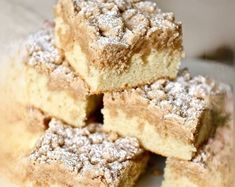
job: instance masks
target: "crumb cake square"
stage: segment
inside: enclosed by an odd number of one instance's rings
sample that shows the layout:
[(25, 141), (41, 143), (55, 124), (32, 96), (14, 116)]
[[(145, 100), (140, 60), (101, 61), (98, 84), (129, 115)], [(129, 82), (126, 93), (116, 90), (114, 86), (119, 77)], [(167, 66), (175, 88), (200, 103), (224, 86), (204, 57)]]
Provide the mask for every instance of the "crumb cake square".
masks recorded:
[(76, 74), (68, 63), (63, 54), (55, 45), (54, 34), (54, 28), (49, 26), (31, 35), (24, 43), (22, 49), (20, 49), (21, 56), (20, 60), (22, 61), (24, 74), (26, 82), (26, 86), (25, 86), (27, 98), (27, 103), (28, 105), (41, 110), (47, 114), (58, 118), (74, 126), (82, 126), (88, 117), (95, 109), (99, 102), (99, 97), (90, 95), (89, 90), (85, 83)]
[(207, 144), (203, 146), (195, 157), (191, 161), (187, 161), (171, 158), (167, 158), (166, 165), (162, 187), (179, 187), (177, 186), (186, 187), (209, 187), (207, 186), (216, 187), (232, 187), (235, 185), (234, 180), (234, 174), (233, 159), (234, 155), (232, 151), (233, 151), (233, 129), (227, 125), (223, 127), (219, 127), (216, 133), (215, 137), (210, 139)]
[(88, 84), (92, 93), (98, 93), (107, 91), (122, 90), (128, 87), (133, 87), (150, 83), (160, 78), (167, 77), (172, 79), (176, 77), (181, 58), (183, 54), (182, 39), (182, 30), (181, 23), (176, 22), (173, 13), (164, 13), (158, 8), (156, 3), (150, 1), (132, 0), (120, 0), (122, 1), (110, 0), (105, 1), (95, 0), (88, 1), (84, 0), (59, 0), (56, 9), (56, 41), (59, 47), (64, 50), (67, 58), (71, 65)]
[(225, 94), (222, 88), (213, 81), (201, 76), (192, 77), (186, 69), (184, 69), (179, 72), (177, 79), (173, 81), (165, 79), (161, 79), (152, 84), (141, 87), (135, 89), (131, 89), (120, 92), (106, 93), (104, 97), (104, 107), (103, 111), (104, 117), (104, 128), (108, 131), (113, 131), (125, 136), (133, 136), (138, 138), (145, 149), (158, 154), (169, 157), (173, 157), (190, 160), (197, 150), (197, 149), (214, 131), (215, 127), (212, 123), (212, 113), (223, 110)]
[(93, 123), (83, 128), (74, 128), (67, 126), (58, 120), (52, 119), (49, 124), (49, 128), (39, 140), (31, 154), (25, 159), (26, 167), (27, 184), (34, 186), (49, 186), (56, 185), (60, 186), (99, 187), (129, 187), (133, 186), (140, 175), (144, 172), (148, 159), (148, 155), (140, 146), (136, 138), (120, 137), (114, 133), (107, 134), (102, 131), (102, 125)]

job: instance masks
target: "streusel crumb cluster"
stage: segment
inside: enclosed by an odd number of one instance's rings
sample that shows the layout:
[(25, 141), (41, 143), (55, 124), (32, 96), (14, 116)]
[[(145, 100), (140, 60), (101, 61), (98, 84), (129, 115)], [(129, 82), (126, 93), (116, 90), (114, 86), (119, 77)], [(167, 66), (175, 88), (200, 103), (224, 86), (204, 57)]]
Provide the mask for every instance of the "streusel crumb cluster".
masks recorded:
[[(47, 26), (35, 33), (29, 36), (23, 45), (23, 51), (21, 55), (25, 63), (30, 66), (34, 68), (40, 72), (48, 74), (52, 80), (58, 80), (53, 82), (53, 87), (71, 87), (75, 90), (80, 90), (87, 89), (86, 86), (80, 77), (75, 73), (73, 69), (65, 58), (63, 53), (60, 49), (56, 47), (55, 41), (54, 30), (54, 26)], [(56, 86), (54, 84), (58, 84)]]
[(49, 128), (39, 142), (34, 151), (30, 156), (29, 159), (34, 162), (51, 164), (56, 163), (62, 163), (69, 171), (81, 174), (83, 176), (88, 175), (92, 178), (102, 177), (109, 183), (115, 182), (129, 163), (138, 156), (143, 153), (143, 148), (142, 150), (136, 138), (122, 138), (114, 134), (107, 134), (98, 129), (101, 127), (97, 124), (92, 124), (84, 128), (74, 128), (66, 126), (56, 120), (52, 120), (49, 125)]
[(151, 106), (160, 106), (162, 110), (166, 111), (167, 113), (174, 114), (188, 120), (197, 119), (200, 115), (202, 110), (204, 110), (206, 106), (206, 102), (207, 98), (211, 95), (216, 95), (217, 93), (221, 93), (221, 88), (213, 81), (202, 76), (191, 77), (189, 71), (184, 68), (179, 74), (175, 81), (164, 79), (159, 80), (154, 83), (150, 85), (144, 86), (146, 87), (134, 89), (140, 94), (149, 102)]
[[(132, 0), (94, 0), (90, 1), (78, 0), (74, 0), (74, 5), (78, 15), (81, 16), (89, 22), (89, 26), (94, 28), (92, 29), (98, 32), (96, 32), (98, 44), (102, 46), (105, 45), (119, 44), (127, 47), (136, 43), (136, 41), (142, 37), (146, 36), (150, 36), (152, 33), (162, 29), (176, 29), (180, 26), (174, 22), (174, 17), (173, 13), (164, 13), (158, 8), (156, 3), (148, 1)], [(172, 41), (174, 40), (174, 37), (178, 37), (179, 33), (173, 36)], [(170, 39), (167, 45), (171, 45)]]

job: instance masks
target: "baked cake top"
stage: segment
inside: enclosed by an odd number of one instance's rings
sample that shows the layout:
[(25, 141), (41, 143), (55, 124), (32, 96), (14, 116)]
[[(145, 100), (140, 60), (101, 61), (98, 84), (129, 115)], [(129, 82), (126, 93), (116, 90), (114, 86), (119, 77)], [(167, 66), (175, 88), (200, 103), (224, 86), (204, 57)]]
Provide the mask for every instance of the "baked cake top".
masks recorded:
[[(192, 122), (199, 119), (202, 113), (205, 109), (209, 109), (209, 103), (211, 98), (210, 97), (224, 94), (224, 90), (222, 86), (214, 81), (210, 79), (206, 78), (202, 76), (198, 76), (192, 77), (187, 69), (182, 69), (179, 73), (176, 80), (162, 79), (157, 81), (152, 84), (141, 87), (135, 88), (121, 92), (112, 93), (110, 99), (118, 98), (121, 102), (121, 95), (126, 95), (128, 100), (134, 100), (139, 99), (148, 105), (150, 109), (159, 111), (160, 108), (162, 112), (163, 111), (165, 119), (172, 119), (186, 125), (186, 124), (191, 125), (191, 123), (185, 123), (188, 122)], [(118, 100), (114, 101), (118, 103)]]
[[(160, 10), (155, 2), (136, 0), (60, 0), (57, 7), (57, 17), (62, 17), (65, 24), (62, 30), (58, 32), (59, 38), (65, 46), (71, 41), (71, 37), (79, 42), (84, 53), (85, 51), (90, 63), (95, 62), (100, 62), (95, 64), (100, 67), (107, 66), (117, 66), (119, 67), (127, 62), (130, 57), (136, 52), (147, 53), (153, 48), (160, 50), (166, 48), (182, 50), (182, 37), (181, 24), (175, 21), (174, 14), (172, 13), (165, 13)], [(63, 35), (66, 31), (68, 35)], [(58, 22), (59, 25), (62, 22)]]
[(174, 81), (163, 79), (157, 81), (151, 85), (147, 85), (140, 89), (138, 88), (135, 90), (138, 92), (153, 106), (160, 106), (163, 110), (167, 110), (171, 113), (179, 116), (186, 119), (194, 119), (198, 118), (201, 113), (201, 111), (205, 109), (207, 100), (211, 95), (221, 94), (221, 89), (218, 84), (214, 81), (204, 77), (200, 76), (191, 77), (190, 73), (185, 68), (179, 72), (177, 79)]
[(108, 184), (114, 184), (118, 178), (126, 168), (131, 161), (139, 156), (144, 152), (136, 138), (124, 138), (120, 137), (116, 134), (109, 134), (102, 132), (100, 124), (91, 124), (84, 128), (74, 128), (67, 126), (54, 119), (49, 124), (49, 128), (41, 138), (36, 147), (29, 157), (31, 162), (43, 164), (55, 164), (62, 163), (68, 171), (83, 176), (88, 176), (92, 178), (103, 177)]
[(24, 63), (34, 68), (39, 72), (48, 74), (50, 79), (51, 84), (50, 85), (55, 88), (67, 88), (69, 87), (77, 91), (77, 96), (80, 92), (80, 95), (88, 95), (88, 89), (86, 85), (78, 75), (76, 75), (74, 71), (67, 61), (62, 51), (56, 47), (55, 42), (54, 30), (54, 26), (50, 25), (46, 25), (44, 28), (30, 35), (23, 44), (22, 56)]

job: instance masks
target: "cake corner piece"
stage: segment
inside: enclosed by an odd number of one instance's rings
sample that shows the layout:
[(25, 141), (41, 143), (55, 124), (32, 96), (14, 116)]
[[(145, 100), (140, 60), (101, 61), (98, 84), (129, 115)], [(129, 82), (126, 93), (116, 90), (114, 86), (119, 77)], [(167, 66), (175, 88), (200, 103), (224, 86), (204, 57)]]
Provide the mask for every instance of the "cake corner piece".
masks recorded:
[(107, 2), (95, 0), (96, 1), (74, 0), (60, 0), (56, 7), (56, 36), (58, 45), (63, 49), (70, 63), (80, 75), (88, 84), (93, 93), (98, 93), (108, 91), (115, 91), (150, 83), (160, 78), (165, 77), (172, 79), (176, 77), (183, 53), (182, 40), (182, 28), (180, 23), (176, 22), (173, 13), (164, 13), (158, 8), (156, 3), (149, 1), (133, 1), (129, 0), (123, 1), (111, 1)]

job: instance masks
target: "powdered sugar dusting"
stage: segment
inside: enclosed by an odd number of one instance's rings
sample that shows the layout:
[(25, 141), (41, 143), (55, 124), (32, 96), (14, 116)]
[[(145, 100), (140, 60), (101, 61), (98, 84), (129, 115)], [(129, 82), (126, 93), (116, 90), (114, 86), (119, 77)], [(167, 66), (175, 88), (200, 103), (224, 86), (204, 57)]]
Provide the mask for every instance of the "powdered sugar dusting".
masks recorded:
[(60, 49), (56, 47), (55, 43), (54, 26), (48, 26), (42, 29), (31, 35), (30, 35), (24, 43), (23, 50), (21, 50), (22, 56), (23, 56), (23, 60), (25, 64), (34, 68), (40, 72), (48, 74), (48, 79), (50, 78), (51, 82), (50, 87), (52, 84), (54, 88), (72, 88), (72, 90), (76, 92), (76, 95), (84, 95), (84, 96), (88, 94), (88, 89), (84, 82), (80, 78), (75, 72), (65, 58), (64, 54)]
[(125, 169), (132, 159), (143, 153), (143, 152), (136, 138), (122, 138), (114, 134), (107, 134), (101, 131), (99, 124), (91, 124), (90, 126), (83, 128), (72, 128), (66, 126), (60, 122), (53, 119), (49, 124), (49, 128), (40, 140), (33, 153), (29, 157), (30, 160), (34, 162), (50, 164), (55, 163), (61, 163), (70, 171), (84, 176), (88, 175), (92, 178), (103, 177), (109, 185), (119, 179), (118, 178), (123, 170)]
[(56, 48), (55, 44), (55, 40), (52, 28), (47, 29), (43, 29), (29, 36), (25, 43), (25, 57), (27, 57), (28, 58), (27, 63), (30, 65), (34, 66), (40, 64), (42, 64), (47, 66), (50, 68), (54, 68), (56, 64), (57, 65), (62, 64), (63, 60), (63, 56), (58, 48)]
[(143, 89), (137, 88), (137, 90), (144, 98), (148, 100), (151, 106), (156, 106), (161, 107), (161, 109), (172, 115), (176, 118), (178, 116), (179, 120), (183, 120), (181, 121), (196, 119), (200, 116), (202, 111), (206, 108), (206, 101), (209, 96), (221, 93), (221, 91), (217, 84), (213, 81), (201, 76), (192, 77), (186, 69), (183, 69), (179, 74), (176, 80), (172, 81), (165, 79), (161, 79), (150, 85), (146, 85)]
[[(105, 41), (109, 41), (111, 44), (116, 43), (120, 44), (124, 46), (134, 44), (134, 42), (145, 35), (148, 36), (152, 33), (158, 30), (163, 29), (176, 29), (180, 26), (174, 22), (174, 17), (173, 13), (164, 13), (158, 8), (156, 3), (151, 1), (129, 0), (93, 0), (89, 1), (81, 0), (74, 0), (74, 5), (78, 15), (82, 17), (89, 22), (89, 26), (94, 27), (97, 32), (97, 41), (101, 46), (108, 43), (104, 43), (102, 37), (106, 37)], [(135, 40), (131, 40), (130, 38), (135, 38)]]

